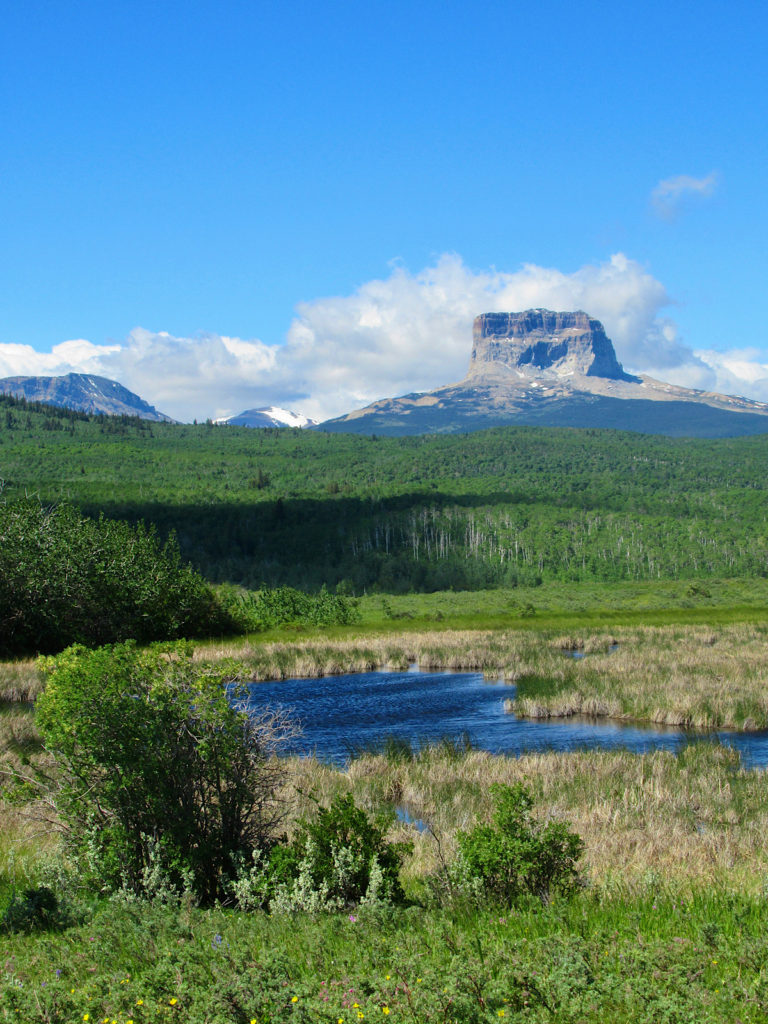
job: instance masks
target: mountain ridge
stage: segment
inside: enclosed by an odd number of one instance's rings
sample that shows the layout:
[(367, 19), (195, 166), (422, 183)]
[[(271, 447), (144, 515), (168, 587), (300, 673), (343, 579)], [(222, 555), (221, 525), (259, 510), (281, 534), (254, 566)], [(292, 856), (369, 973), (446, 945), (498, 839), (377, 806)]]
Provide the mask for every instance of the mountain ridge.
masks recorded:
[(90, 414), (129, 415), (155, 422), (175, 422), (172, 418), (160, 412), (153, 406), (118, 382), (98, 375), (70, 373), (62, 376), (14, 376), (0, 379), (0, 393), (50, 405), (72, 409)]
[(243, 426), (253, 428), (267, 428), (271, 427), (282, 428), (302, 428), (316, 426), (317, 421), (283, 408), (274, 406), (246, 410), (233, 416), (219, 418), (213, 421), (218, 425), (224, 425)]

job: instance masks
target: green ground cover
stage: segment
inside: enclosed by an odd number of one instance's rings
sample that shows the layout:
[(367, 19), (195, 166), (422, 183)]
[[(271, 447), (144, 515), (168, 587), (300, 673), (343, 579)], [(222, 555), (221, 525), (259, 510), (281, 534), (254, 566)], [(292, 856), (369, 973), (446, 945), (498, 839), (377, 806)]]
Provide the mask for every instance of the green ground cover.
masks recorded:
[(768, 982), (766, 978), (768, 915), (765, 902), (722, 891), (680, 897), (650, 887), (642, 896), (628, 900), (589, 895), (567, 904), (502, 913), (490, 911), (453, 915), (406, 910), (383, 917), (366, 914), (287, 918), (179, 908), (104, 906), (78, 926), (42, 937), (2, 936), (0, 942), (5, 974), (0, 982), (0, 1020), (68, 1024), (79, 1022), (222, 1024), (232, 1022), (331, 1024), (364, 1021), (452, 1022), (533, 1021), (538, 1024), (590, 1022), (737, 1021), (747, 1024), (768, 1020)]

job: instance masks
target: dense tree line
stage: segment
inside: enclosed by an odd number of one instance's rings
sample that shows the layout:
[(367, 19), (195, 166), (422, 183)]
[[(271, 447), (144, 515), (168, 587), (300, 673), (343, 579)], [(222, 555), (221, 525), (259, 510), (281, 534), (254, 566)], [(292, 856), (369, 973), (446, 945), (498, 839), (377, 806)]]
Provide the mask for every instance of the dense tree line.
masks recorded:
[[(765, 575), (768, 567), (768, 435), (718, 440), (667, 438), (614, 431), (508, 427), (467, 435), (382, 438), (288, 430), (145, 423), (126, 417), (95, 417), (5, 400), (15, 425), (7, 428), (0, 409), (0, 475), (8, 498), (35, 492), (47, 503), (66, 498), (91, 515), (153, 524), (163, 540), (176, 533), (181, 554), (209, 579), (253, 586), (285, 584), (311, 590), (342, 584), (349, 593), (374, 588), (391, 591), (529, 584), (544, 580), (606, 580)], [(59, 417), (64, 429), (49, 426)]]

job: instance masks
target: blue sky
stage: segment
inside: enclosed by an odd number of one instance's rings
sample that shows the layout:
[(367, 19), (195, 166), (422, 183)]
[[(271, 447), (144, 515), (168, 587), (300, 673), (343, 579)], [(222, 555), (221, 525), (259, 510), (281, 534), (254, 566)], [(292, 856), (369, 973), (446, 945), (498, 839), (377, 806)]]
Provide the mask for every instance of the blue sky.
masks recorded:
[(590, 3), (390, 3), (84, 2), (34, 1), (6, 6), (0, 46), (0, 198), (4, 243), (0, 252), (0, 375), (84, 370), (114, 377), (173, 415), (189, 420), (274, 402), (322, 417), (397, 391), (437, 386), (462, 376), (469, 354), (471, 317), (503, 303), (591, 303), (629, 368), (681, 383), (768, 398), (768, 337), (762, 312), (768, 278), (768, 111), (768, 9), (758, 2), (612, 5)]

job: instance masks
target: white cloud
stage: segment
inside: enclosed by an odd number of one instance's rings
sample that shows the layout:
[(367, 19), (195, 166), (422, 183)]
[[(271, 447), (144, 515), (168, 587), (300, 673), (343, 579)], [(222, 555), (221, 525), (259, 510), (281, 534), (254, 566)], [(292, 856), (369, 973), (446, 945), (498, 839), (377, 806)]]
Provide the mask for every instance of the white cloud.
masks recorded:
[(695, 353), (709, 369), (713, 379), (710, 389), (722, 393), (744, 396), (768, 403), (768, 365), (765, 361), (765, 355), (754, 349), (741, 349), (723, 353), (710, 350), (703, 350)]
[(278, 405), (320, 420), (356, 409), (375, 399), (432, 388), (462, 379), (470, 357), (472, 320), (478, 313), (543, 307), (560, 310), (582, 309), (602, 321), (625, 368), (690, 386), (764, 397), (766, 370), (750, 353), (731, 360), (713, 353), (695, 353), (681, 342), (674, 322), (663, 313), (672, 303), (663, 285), (641, 265), (619, 253), (602, 263), (586, 265), (572, 273), (529, 264), (514, 272), (469, 269), (457, 255), (446, 255), (416, 274), (396, 264), (387, 277), (365, 283), (350, 295), (324, 298), (301, 304), (283, 345), (269, 346), (257, 339), (230, 338), (211, 333), (189, 338), (137, 328), (120, 344), (97, 345), (85, 340), (65, 341), (44, 354), (23, 345), (0, 345), (0, 375), (90, 372), (116, 379), (172, 417), (184, 420), (213, 418), (264, 405)]
[(719, 174), (714, 170), (702, 178), (695, 178), (689, 175), (680, 175), (662, 180), (656, 185), (651, 194), (651, 202), (657, 214), (664, 219), (672, 219), (686, 200), (696, 197), (703, 198), (711, 196), (719, 183)]

